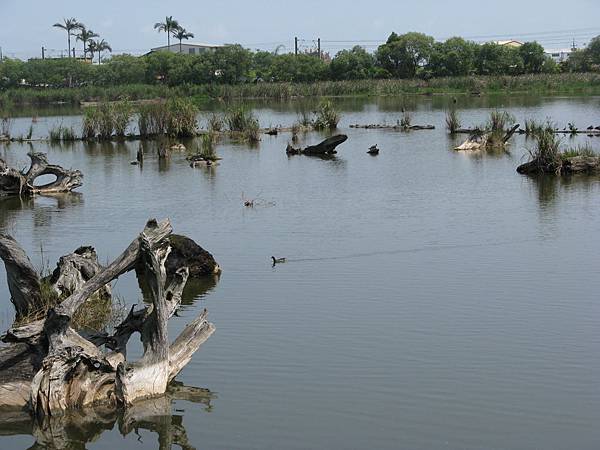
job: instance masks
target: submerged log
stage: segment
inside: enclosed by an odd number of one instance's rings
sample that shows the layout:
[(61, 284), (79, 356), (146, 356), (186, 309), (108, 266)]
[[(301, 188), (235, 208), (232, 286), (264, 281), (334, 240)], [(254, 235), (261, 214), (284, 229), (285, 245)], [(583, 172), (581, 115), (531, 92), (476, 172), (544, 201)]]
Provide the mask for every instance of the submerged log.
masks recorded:
[[(19, 172), (15, 169), (9, 167), (4, 160), (0, 159), (0, 195), (47, 194), (64, 192), (68, 192), (82, 185), (83, 174), (77, 170), (68, 170), (56, 165), (49, 164), (47, 160), (46, 154), (32, 152), (27, 154), (31, 161), (30, 167), (26, 173)], [(55, 181), (39, 186), (35, 186), (35, 179), (44, 175), (52, 175), (56, 177)]]
[[(166, 265), (173, 247), (169, 238), (172, 230), (168, 220), (161, 222), (150, 220), (142, 232), (119, 257), (106, 267), (101, 267), (97, 262), (93, 249), (84, 246), (61, 260), (56, 278), (62, 291), (71, 295), (49, 310), (45, 318), (22, 325), (15, 324), (6, 334), (5, 341), (11, 343), (0, 351), (0, 406), (20, 406), (36, 416), (52, 416), (62, 411), (99, 403), (113, 407), (130, 405), (139, 399), (157, 396), (166, 393), (169, 384), (214, 331), (214, 326), (208, 322), (206, 310), (197, 316), (172, 343), (169, 339), (167, 323), (179, 307), (189, 271), (184, 258), (175, 258), (169, 271)], [(112, 336), (102, 335), (86, 337), (74, 328), (73, 317), (88, 300), (122, 274), (141, 266), (149, 288), (152, 304), (137, 311), (133, 309)], [(0, 255), (5, 262), (7, 271), (23, 271), (29, 261), (14, 239), (3, 237), (4, 247)], [(139, 361), (127, 361), (125, 348), (129, 339), (134, 332), (139, 332), (145, 352)], [(38, 291), (35, 277), (30, 286), (13, 285), (15, 296)]]
[(288, 144), (285, 152), (289, 155), (297, 154), (314, 155), (332, 155), (337, 153), (335, 148), (345, 142), (348, 138), (346, 135), (336, 135), (326, 139), (317, 145), (309, 146), (303, 149), (295, 148)]
[(436, 126), (432, 125), (402, 125), (398, 123), (394, 125), (380, 124), (366, 124), (368, 125), (360, 124), (356, 124), (350, 125), (350, 128), (363, 129), (383, 129), (401, 131), (409, 131), (430, 130), (434, 130)]

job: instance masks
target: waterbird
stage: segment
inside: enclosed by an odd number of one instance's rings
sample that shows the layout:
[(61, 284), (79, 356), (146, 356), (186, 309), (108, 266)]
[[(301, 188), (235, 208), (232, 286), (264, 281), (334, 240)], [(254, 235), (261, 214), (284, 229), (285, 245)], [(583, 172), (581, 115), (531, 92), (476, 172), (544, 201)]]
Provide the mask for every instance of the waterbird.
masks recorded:
[(594, 127), (595, 126), (591, 125), (587, 128), (587, 130), (591, 130), (590, 131), (594, 129)]
[(596, 126), (598, 127), (595, 127), (595, 131), (596, 130), (600, 131), (600, 126)]
[(377, 144), (375, 144), (370, 147), (367, 153), (372, 155), (376, 155), (379, 154), (379, 150), (377, 146)]
[(273, 265), (280, 264), (280, 263), (284, 263), (286, 262), (286, 258), (276, 258), (273, 256), (271, 256), (272, 262), (273, 260)]

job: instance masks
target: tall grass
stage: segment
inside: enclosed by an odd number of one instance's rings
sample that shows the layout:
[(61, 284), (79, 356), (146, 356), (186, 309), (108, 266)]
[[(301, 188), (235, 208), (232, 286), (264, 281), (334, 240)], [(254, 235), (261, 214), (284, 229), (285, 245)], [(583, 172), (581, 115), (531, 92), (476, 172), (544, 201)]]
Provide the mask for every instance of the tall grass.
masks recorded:
[(458, 112), (453, 108), (447, 112), (445, 121), (446, 123), (446, 127), (450, 134), (455, 134), (461, 127), (461, 121)]
[(223, 130), (225, 126), (224, 120), (222, 115), (214, 113), (210, 114), (212, 115), (209, 115), (207, 123), (209, 132), (218, 132), (216, 133), (223, 131)]
[(402, 116), (400, 120), (400, 127), (404, 129), (407, 129), (411, 127), (412, 123), (412, 115), (409, 111), (405, 110), (402, 112)]
[(556, 134), (548, 130), (544, 130), (537, 135), (537, 143), (535, 148), (529, 151), (531, 161), (535, 162), (536, 165), (541, 168), (555, 168), (560, 167), (561, 160), (560, 141)]
[(126, 100), (116, 102), (102, 102), (96, 106), (87, 108), (84, 113), (82, 129), (82, 136), (87, 139), (96, 137), (102, 140), (108, 140), (115, 136), (123, 139), (125, 135), (132, 117), (133, 110), (130, 103)]
[(509, 112), (496, 110), (491, 112), (485, 128), (488, 131), (489, 135), (487, 140), (488, 146), (496, 146), (504, 144), (504, 138), (507, 132), (507, 130), (514, 121), (514, 117)]
[(167, 135), (171, 137), (191, 137), (196, 135), (198, 131), (197, 117), (198, 109), (191, 100), (184, 98), (172, 98), (165, 102), (160, 102), (143, 105), (140, 107), (138, 117), (138, 129), (141, 137), (160, 136)]
[(332, 129), (336, 129), (338, 124), (340, 120), (340, 116), (330, 100), (323, 100), (319, 105), (317, 110), (315, 114), (315, 118), (313, 124), (314, 128), (318, 130)]
[(60, 125), (52, 127), (49, 131), (49, 137), (50, 141), (55, 141), (53, 142), (62, 141), (74, 141), (78, 139), (73, 128), (64, 126), (63, 127), (62, 122)]

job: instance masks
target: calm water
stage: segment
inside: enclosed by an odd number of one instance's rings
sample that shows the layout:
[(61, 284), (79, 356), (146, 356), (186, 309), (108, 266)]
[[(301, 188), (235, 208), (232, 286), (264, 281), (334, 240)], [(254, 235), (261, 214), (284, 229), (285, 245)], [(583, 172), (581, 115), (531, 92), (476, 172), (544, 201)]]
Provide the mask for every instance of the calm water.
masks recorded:
[[(151, 217), (170, 217), (176, 231), (192, 237), (215, 255), (225, 272), (218, 283), (207, 281), (190, 287), (182, 317), (171, 322), (173, 336), (202, 308), (207, 307), (217, 330), (177, 379), (184, 384), (210, 390), (212, 396), (199, 403), (175, 401), (123, 417), (96, 417), (54, 429), (54, 446), (70, 441), (71, 448), (118, 449), (170, 448), (169, 442), (209, 449), (321, 448), (344, 449), (596, 449), (600, 444), (600, 301), (600, 177), (534, 179), (518, 175), (514, 169), (524, 160), (529, 143), (518, 135), (506, 154), (460, 154), (451, 149), (460, 142), (447, 136), (443, 128), (447, 98), (338, 100), (343, 117), (339, 128), (350, 137), (333, 160), (284, 155), (289, 135), (264, 136), (258, 147), (226, 142), (216, 148), (222, 163), (213, 169), (190, 169), (183, 154), (174, 153), (166, 164), (147, 154), (143, 167), (129, 165), (137, 150), (138, 143), (56, 146), (33, 144), (33, 150), (48, 152), (50, 162), (82, 170), (86, 178), (77, 195), (0, 202), (0, 231), (13, 233), (39, 265), (42, 253), (51, 263), (83, 243), (95, 246), (103, 263), (119, 254)], [(496, 106), (511, 111), (518, 120), (551, 118), (562, 127), (570, 120), (582, 127), (600, 124), (600, 98), (495, 98), (458, 101), (464, 125), (476, 125)], [(49, 435), (24, 424), (0, 425), (0, 448), (27, 448), (37, 441), (49, 446)], [(351, 123), (396, 122), (404, 105), (413, 111), (413, 123), (437, 125), (437, 130), (408, 133), (348, 129)], [(293, 123), (297, 111), (312, 104), (254, 104), (262, 126)], [(28, 144), (0, 147), (0, 156), (18, 167), (27, 167)], [(33, 133), (42, 135), (57, 122), (79, 124), (75, 111), (63, 116), (41, 117)], [(2, 330), (13, 318), (4, 270), (0, 276)], [(140, 298), (133, 275), (119, 279), (115, 289), (132, 304)], [(270, 255), (288, 257), (289, 263), (271, 268)], [(26, 117), (15, 120), (15, 130), (27, 130), (31, 120)], [(318, 142), (323, 136), (313, 132), (303, 137), (303, 145)], [(382, 150), (378, 157), (367, 156), (366, 149), (376, 142)], [(244, 208), (242, 198), (258, 199), (255, 208)], [(578, 143), (588, 140), (600, 150), (600, 138), (580, 137)]]

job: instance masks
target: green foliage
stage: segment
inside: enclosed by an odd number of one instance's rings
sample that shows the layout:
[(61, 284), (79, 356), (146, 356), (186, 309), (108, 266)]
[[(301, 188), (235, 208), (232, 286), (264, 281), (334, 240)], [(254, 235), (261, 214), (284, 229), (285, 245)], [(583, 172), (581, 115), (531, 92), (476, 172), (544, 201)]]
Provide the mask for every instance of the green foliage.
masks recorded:
[(231, 109), (227, 112), (225, 116), (225, 122), (229, 130), (233, 132), (243, 132), (249, 128), (253, 128), (255, 124), (258, 124), (258, 121), (252, 112), (247, 110), (242, 106)]
[(129, 102), (125, 100), (117, 102), (103, 102), (96, 106), (87, 108), (84, 112), (82, 136), (88, 139), (96, 137), (103, 140), (111, 139), (113, 135), (122, 138), (124, 137), (132, 117), (133, 111)]
[(523, 65), (525, 73), (540, 73), (543, 71), (545, 63), (548, 58), (545, 54), (544, 48), (538, 42), (527, 42), (517, 49), (523, 61)]
[(291, 54), (286, 54), (275, 57), (271, 70), (271, 74), (274, 81), (285, 82), (313, 82), (326, 79), (327, 71), (327, 65), (323, 61), (316, 57), (304, 54), (300, 54), (296, 56)]
[(338, 114), (330, 100), (325, 100), (320, 103), (318, 108), (316, 112), (316, 116), (313, 122), (314, 128), (318, 130), (333, 129), (337, 128), (340, 119), (340, 115)]
[(219, 114), (213, 113), (208, 118), (208, 128), (209, 132), (218, 132), (216, 133), (223, 131), (225, 125), (224, 122), (223, 116)]
[(559, 166), (561, 157), (560, 146), (560, 141), (557, 137), (556, 134), (549, 130), (543, 130), (537, 137), (537, 144), (534, 150), (530, 151), (530, 155), (531, 159), (541, 166), (548, 167)]
[(77, 140), (75, 132), (72, 127), (66, 127), (61, 124), (54, 127), (49, 130), (49, 137), (50, 141), (56, 142), (61, 141), (73, 141)]
[(198, 109), (193, 103), (192, 101), (186, 98), (171, 98), (166, 103), (165, 108), (167, 112), (167, 119), (166, 134), (172, 137), (191, 137), (196, 135), (198, 130), (198, 125), (197, 121)]
[(395, 77), (402, 78), (414, 78), (420, 69), (427, 64), (433, 52), (434, 42), (433, 37), (420, 33), (411, 32), (401, 35), (391, 34), (386, 43), (379, 47), (376, 53), (377, 60), (381, 67)]
[(359, 46), (355, 46), (352, 50), (341, 50), (333, 59), (329, 67), (332, 80), (354, 80), (374, 78), (375, 58), (363, 48)]

